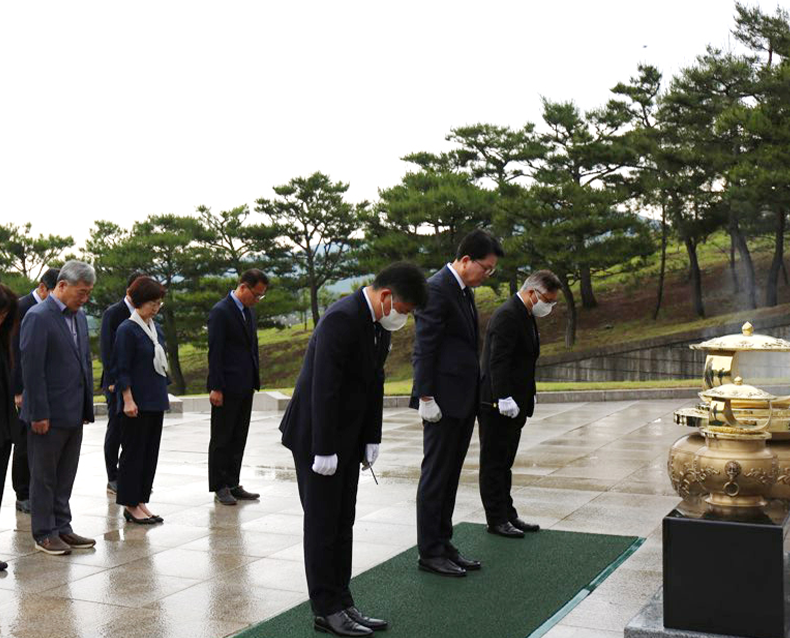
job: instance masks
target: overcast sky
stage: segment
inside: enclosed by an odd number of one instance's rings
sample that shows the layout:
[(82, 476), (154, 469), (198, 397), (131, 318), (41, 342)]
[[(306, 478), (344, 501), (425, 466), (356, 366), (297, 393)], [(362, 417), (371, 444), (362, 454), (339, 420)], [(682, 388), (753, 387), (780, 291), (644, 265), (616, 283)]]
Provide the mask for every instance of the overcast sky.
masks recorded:
[[(35, 231), (73, 235), (81, 245), (95, 219), (111, 219), (126, 226), (153, 213), (191, 214), (201, 203), (221, 211), (272, 194), (271, 187), (317, 170), (351, 184), (349, 200), (376, 199), (378, 189), (397, 183), (407, 167), (399, 158), (413, 151), (445, 149), (444, 136), (453, 127), (482, 121), (515, 127), (540, 119), (540, 97), (574, 101), (585, 110), (604, 103), (613, 84), (629, 79), (640, 61), (657, 65), (667, 77), (702, 53), (706, 45), (735, 46), (730, 35), (734, 4), (725, 0), (470, 1), (235, 1), (39, 2), (2, 2), (0, 19), (0, 222), (31, 220)], [(758, 3), (772, 13), (776, 1)]]

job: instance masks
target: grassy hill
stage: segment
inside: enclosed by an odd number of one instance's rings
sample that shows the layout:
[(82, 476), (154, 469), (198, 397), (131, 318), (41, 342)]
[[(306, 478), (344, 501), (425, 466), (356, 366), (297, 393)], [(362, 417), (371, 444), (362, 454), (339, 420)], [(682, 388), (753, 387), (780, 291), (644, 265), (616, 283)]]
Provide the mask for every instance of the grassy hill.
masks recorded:
[[(729, 236), (720, 232), (699, 247), (706, 318), (700, 319), (693, 313), (685, 249), (677, 244), (669, 245), (667, 271), (662, 308), (657, 321), (651, 319), (656, 300), (659, 260), (657, 254), (644, 266), (634, 270), (618, 269), (594, 276), (593, 284), (598, 306), (589, 310), (582, 309), (578, 291), (575, 291), (578, 316), (577, 340), (573, 351), (645, 339), (737, 321), (790, 313), (790, 286), (780, 276), (779, 307), (746, 310), (746, 296), (743, 292), (735, 293), (729, 268)], [(262, 384), (267, 389), (291, 388), (295, 383), (313, 326), (300, 324), (286, 329), (259, 330)], [(414, 335), (414, 323), (410, 318), (406, 327), (393, 335), (393, 347), (387, 363), (388, 391), (394, 394), (409, 391), (411, 374), (411, 351)], [(563, 343), (567, 309), (561, 301), (550, 316), (540, 320), (542, 355), (556, 354), (568, 351)], [(181, 348), (181, 359), (189, 393), (205, 393), (207, 355), (205, 349), (188, 345)], [(772, 240), (767, 237), (750, 242), (759, 285), (763, 287), (772, 255)], [(507, 299), (507, 290), (501, 289), (498, 294), (490, 288), (479, 288), (476, 295), (483, 330), (495, 308)], [(758, 304), (765, 302), (762, 288), (758, 293)], [(736, 271), (742, 283), (742, 273)]]

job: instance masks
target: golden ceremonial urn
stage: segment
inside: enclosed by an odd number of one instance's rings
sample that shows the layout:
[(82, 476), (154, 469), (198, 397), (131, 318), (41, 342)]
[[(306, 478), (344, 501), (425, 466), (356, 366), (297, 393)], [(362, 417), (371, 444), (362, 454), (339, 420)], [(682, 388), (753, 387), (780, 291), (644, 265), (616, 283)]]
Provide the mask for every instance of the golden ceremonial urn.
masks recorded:
[(680, 438), (671, 446), (668, 462), (668, 473), (674, 489), (685, 499), (705, 495), (705, 501), (718, 509), (758, 508), (766, 505), (766, 498), (790, 499), (790, 396), (777, 396), (743, 381), (745, 377), (753, 383), (790, 385), (790, 342), (771, 336), (754, 334), (751, 324), (745, 323), (740, 335), (729, 335), (710, 340), (690, 347), (707, 351), (702, 391), (699, 395), (702, 402), (694, 408), (685, 408), (675, 412), (675, 423), (696, 427), (698, 432)]

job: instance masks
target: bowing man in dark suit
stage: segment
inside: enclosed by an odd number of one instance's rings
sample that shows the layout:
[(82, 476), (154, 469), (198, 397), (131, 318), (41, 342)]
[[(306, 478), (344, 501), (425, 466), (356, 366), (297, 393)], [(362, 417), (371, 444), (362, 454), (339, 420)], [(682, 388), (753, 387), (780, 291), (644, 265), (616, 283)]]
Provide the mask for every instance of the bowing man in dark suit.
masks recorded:
[(92, 548), (96, 541), (75, 534), (72, 529), (69, 501), (78, 465), (84, 424), (93, 421), (93, 382), (87, 320), (81, 308), (89, 299), (95, 280), (94, 268), (83, 262), (72, 260), (65, 263), (60, 271), (56, 287), (44, 302), (30, 309), (22, 323), (20, 340), (24, 389), (21, 418), (30, 428), (28, 432), (28, 449), (31, 474), (31, 530), (37, 550), (54, 555), (68, 554), (73, 549)]
[(112, 494), (117, 494), (117, 487), (119, 456), (122, 435), (120, 423), (123, 411), (119, 409), (115, 389), (115, 373), (112, 368), (113, 355), (117, 329), (123, 321), (129, 318), (135, 309), (129, 295), (129, 289), (136, 279), (145, 275), (141, 272), (132, 272), (127, 281), (126, 293), (123, 299), (109, 306), (102, 315), (100, 335), (100, 350), (102, 365), (101, 387), (105, 394), (107, 403), (108, 421), (104, 444), (105, 463), (108, 480), (107, 491)]
[(520, 538), (527, 532), (537, 532), (540, 526), (528, 523), (519, 518), (511, 497), (511, 470), (518, 447), (522, 428), (534, 410), (536, 391), (535, 370), (540, 351), (539, 332), (535, 318), (548, 315), (557, 299), (561, 283), (551, 271), (542, 270), (534, 273), (525, 281), (520, 291), (496, 310), (488, 325), (482, 361), (481, 404), (479, 419), (480, 457), (479, 481), (482, 501), (485, 509), (489, 532), (507, 537)]
[(349, 587), (352, 568), (352, 541), (360, 463), (372, 466), (378, 455), (382, 426), (384, 364), (390, 348), (390, 332), (403, 327), (409, 312), (424, 305), (428, 294), (424, 275), (415, 265), (397, 262), (380, 271), (372, 284), (332, 304), (318, 323), (311, 337), (294, 393), (280, 425), (283, 444), (293, 452), (300, 497), (304, 512), (304, 550), (306, 575), (316, 630), (343, 636), (365, 636), (387, 627), (387, 622), (364, 615), (355, 606)]
[(250, 269), (241, 275), (238, 286), (212, 308), (208, 321), (209, 363), (208, 384), (211, 406), (211, 435), (208, 452), (209, 490), (215, 493), (215, 500), (224, 505), (236, 505), (237, 500), (254, 500), (259, 498), (259, 494), (248, 492), (238, 483), (248, 433), (254, 392), (260, 388), (258, 339), (256, 318), (252, 307), (265, 296), (270, 280), (260, 269)]
[[(28, 310), (37, 304), (42, 303), (56, 286), (59, 270), (51, 267), (42, 275), (38, 286), (29, 294), (19, 299), (18, 308), (18, 324), (13, 336), (13, 367), (14, 401), (17, 409), (21, 409), (24, 387), (21, 365), (20, 338), (19, 328)], [(26, 428), (20, 420), (16, 426), (12, 427), (13, 453), (12, 482), (16, 497), (16, 510), (29, 514), (30, 510), (29, 492), (30, 482), (30, 472), (28, 460)]]
[(423, 422), (423, 444), (424, 454), (417, 494), (417, 526), (420, 569), (446, 576), (465, 576), (467, 571), (481, 568), (479, 561), (464, 558), (452, 543), (452, 518), (460, 474), (471, 438), (478, 409), (479, 374), (478, 317), (471, 288), (478, 286), (495, 271), (498, 258), (504, 254), (499, 242), (485, 231), (475, 230), (463, 238), (457, 250), (455, 261), (447, 265), (429, 279), (430, 300), (426, 308), (416, 313), (416, 335), (413, 356), (414, 379), (410, 406), (418, 409)]

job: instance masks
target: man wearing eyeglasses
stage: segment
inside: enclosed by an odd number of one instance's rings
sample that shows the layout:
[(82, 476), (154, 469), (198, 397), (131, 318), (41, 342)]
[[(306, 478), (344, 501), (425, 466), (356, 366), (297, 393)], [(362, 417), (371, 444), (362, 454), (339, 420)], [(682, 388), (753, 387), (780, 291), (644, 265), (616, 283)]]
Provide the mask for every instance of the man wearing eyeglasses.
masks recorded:
[(265, 297), (269, 284), (269, 278), (260, 269), (249, 269), (241, 275), (238, 286), (212, 308), (208, 321), (209, 362), (208, 387), (211, 406), (211, 435), (208, 452), (209, 478), (209, 490), (215, 493), (215, 501), (228, 506), (236, 505), (238, 500), (257, 500), (261, 495), (247, 491), (238, 483), (249, 427), (254, 392), (260, 389), (259, 358), (256, 318), (253, 309), (256, 303)]
[(468, 571), (481, 569), (480, 561), (463, 557), (452, 543), (452, 518), (460, 474), (471, 438), (479, 404), (478, 392), (480, 379), (478, 317), (472, 289), (480, 285), (495, 272), (498, 259), (504, 254), (498, 241), (484, 230), (474, 230), (462, 239), (453, 262), (449, 263), (428, 280), (430, 294), (426, 308), (415, 313), (416, 330), (413, 357), (414, 378), (410, 406), (418, 410), (423, 423), (423, 458), (417, 495), (418, 569), (444, 576), (465, 577)]
[(536, 391), (535, 375), (536, 363), (540, 353), (539, 333), (536, 318), (548, 315), (556, 303), (561, 284), (557, 276), (547, 270), (540, 270), (529, 276), (517, 293), (495, 311), (488, 324), (482, 360), (481, 403), (479, 418), (480, 455), (479, 481), (481, 496), (486, 514), (488, 532), (510, 538), (523, 538), (526, 532), (539, 532), (539, 525), (527, 523), (518, 516), (511, 497), (511, 470), (518, 447), (522, 428), (534, 411)]

